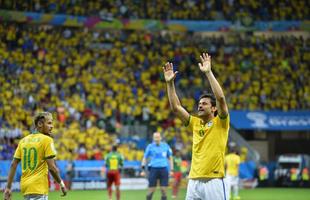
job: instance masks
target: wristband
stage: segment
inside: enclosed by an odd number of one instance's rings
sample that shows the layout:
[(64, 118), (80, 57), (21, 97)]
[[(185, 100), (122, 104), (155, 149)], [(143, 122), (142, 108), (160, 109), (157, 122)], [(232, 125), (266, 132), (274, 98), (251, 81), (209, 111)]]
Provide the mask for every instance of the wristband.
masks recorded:
[(64, 182), (63, 181), (62, 179), (61, 182), (59, 184), (63, 189), (65, 186)]
[(143, 165), (141, 166), (142, 170), (145, 170), (145, 166)]

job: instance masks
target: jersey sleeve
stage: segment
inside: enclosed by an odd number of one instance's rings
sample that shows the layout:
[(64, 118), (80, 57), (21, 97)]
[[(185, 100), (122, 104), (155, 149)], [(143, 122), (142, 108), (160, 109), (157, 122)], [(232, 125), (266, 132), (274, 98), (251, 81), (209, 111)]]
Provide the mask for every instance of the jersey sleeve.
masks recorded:
[(109, 153), (105, 156), (104, 161), (105, 159), (105, 165), (108, 169), (110, 166), (110, 153)]
[(172, 156), (173, 155), (172, 150), (167, 143), (167, 148), (168, 148), (167, 152), (167, 156), (168, 158)]
[(144, 155), (144, 158), (149, 158), (150, 154), (150, 146), (149, 144), (146, 148)]
[(48, 159), (53, 158), (55, 157), (57, 153), (56, 154), (56, 150), (55, 148), (53, 139), (48, 137), (48, 139), (47, 137), (44, 141), (43, 147), (44, 145), (44, 159)]
[(185, 124), (185, 127), (187, 127), (192, 131), (193, 130), (193, 126), (195, 119), (195, 117), (191, 115), (190, 114), (189, 120), (187, 124)]
[(105, 161), (108, 160), (109, 154), (106, 154), (104, 158)]
[(226, 129), (229, 128), (230, 121), (230, 117), (229, 114), (224, 118), (222, 118), (217, 115), (216, 117), (221, 126), (221, 127)]
[(21, 160), (21, 154), (20, 143), (19, 143), (17, 148), (14, 154), (14, 158), (16, 159)]
[(121, 168), (124, 164), (124, 159), (123, 155), (119, 154), (119, 166), (121, 166)]
[(226, 155), (224, 159), (224, 162), (227, 163), (228, 161), (228, 155)]

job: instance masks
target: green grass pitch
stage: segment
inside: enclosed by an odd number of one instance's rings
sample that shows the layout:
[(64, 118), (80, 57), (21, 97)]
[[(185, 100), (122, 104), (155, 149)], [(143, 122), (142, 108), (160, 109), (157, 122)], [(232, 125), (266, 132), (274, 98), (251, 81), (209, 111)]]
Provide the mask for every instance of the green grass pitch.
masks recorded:
[[(242, 200), (310, 200), (310, 189), (284, 188), (260, 188), (256, 189), (241, 190), (240, 195)], [(98, 190), (86, 190), (84, 191), (70, 191), (66, 197), (60, 197), (60, 192), (50, 192), (49, 196), (49, 200), (103, 200), (108, 199), (106, 190), (102, 191)], [(121, 196), (121, 200), (144, 200), (147, 190), (125, 190), (127, 191), (122, 191)], [(13, 192), (13, 200), (23, 200), (21, 194), (17, 192)], [(178, 200), (184, 200), (186, 191), (185, 189), (181, 189)], [(153, 197), (153, 200), (160, 200), (160, 192), (157, 188), (157, 190)], [(171, 190), (168, 190), (168, 199), (171, 199)]]

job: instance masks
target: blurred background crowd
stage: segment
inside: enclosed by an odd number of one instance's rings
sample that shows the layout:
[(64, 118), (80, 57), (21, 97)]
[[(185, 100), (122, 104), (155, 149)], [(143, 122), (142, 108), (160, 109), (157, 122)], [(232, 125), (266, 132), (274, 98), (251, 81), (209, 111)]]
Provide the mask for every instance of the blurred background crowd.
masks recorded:
[(228, 20), (239, 21), (245, 18), (264, 21), (269, 20), (298, 20), (309, 19), (309, 10), (304, 8), (310, 6), (308, 1), (304, 0), (293, 1), (281, 0), (264, 0), (260, 1), (252, 0), (211, 0), (207, 1), (203, 0), (155, 0), (151, 1), (143, 0), (107, 0), (103, 2), (95, 0), (84, 1), (82, 0), (21, 0), (1, 0), (0, 3), (1, 8), (14, 10), (58, 14), (63, 14), (83, 16), (97, 16), (106, 19), (111, 19), (115, 18), (122, 19), (159, 19), (163, 20), (172, 19), (197, 20)]
[[(136, 142), (122, 142), (121, 128), (126, 125), (144, 124), (149, 127), (148, 134), (155, 130), (164, 132), (165, 140), (181, 151), (185, 157), (189, 157), (191, 136), (170, 111), (161, 67), (168, 61), (173, 62), (175, 67), (179, 72), (176, 83), (183, 106), (191, 113), (196, 113), (196, 101), (202, 92), (210, 90), (197, 66), (202, 49), (212, 55), (213, 69), (224, 89), (230, 109), (239, 110), (302, 110), (310, 107), (309, 62), (310, 62), (309, 39), (293, 36), (266, 37), (262, 35), (242, 34), (230, 34), (226, 36), (206, 36), (202, 34), (189, 32), (183, 33), (116, 30), (90, 30), (86, 28), (51, 27), (47, 25), (29, 25), (1, 22), (0, 27), (0, 100), (0, 125), (1, 129), (0, 148), (0, 159), (10, 159), (19, 141), (14, 138), (21, 138), (31, 132), (34, 114), (38, 111), (45, 110), (53, 113), (55, 118), (54, 137), (59, 154), (58, 159), (102, 159), (114, 143), (120, 143), (119, 150), (127, 160), (142, 160), (143, 150)], [(224, 19), (236, 21), (248, 17), (252, 20), (292, 20), (309, 19), (309, 2), (304, 0), (296, 1), (249, 1), (239, 0), (217, 1), (185, 0), (165, 1), (130, 1), (124, 0), (99, 2), (95, 1), (67, 0), (30, 1), (12, 0), (0, 0), (0, 9), (86, 16), (95, 16), (107, 19), (184, 19), (219, 20)], [(131, 133), (131, 138), (139, 139), (139, 133)]]
[[(0, 107), (0, 124), (2, 128), (16, 129), (16, 135), (20, 136), (28, 134), (31, 129), (34, 112), (44, 109), (55, 114), (55, 137), (60, 159), (68, 159), (73, 151), (76, 159), (101, 159), (103, 154), (110, 149), (110, 145), (118, 139), (120, 128), (124, 125), (136, 123), (146, 124), (154, 129), (164, 131), (166, 139), (185, 151), (190, 153), (190, 145), (185, 145), (191, 141), (190, 134), (183, 128), (172, 128), (182, 126), (172, 115), (169, 109), (162, 72), (162, 65), (168, 61), (173, 62), (176, 69), (180, 72), (176, 81), (182, 103), (189, 112), (196, 113), (196, 101), (201, 93), (201, 85), (205, 86), (206, 90), (210, 90), (198, 68), (200, 49), (207, 49), (212, 56), (213, 68), (225, 91), (230, 109), (292, 110), (310, 108), (310, 87), (306, 78), (310, 76), (307, 64), (310, 60), (309, 45), (310, 40), (296, 37), (271, 37), (244, 35), (231, 35), (227, 37), (204, 37), (198, 34), (184, 33), (121, 31), (91, 31), (87, 29), (50, 28), (46, 26), (22, 26), (2, 24), (0, 28), (0, 56), (2, 69), (0, 73)], [(11, 158), (16, 143), (9, 136), (2, 139), (2, 151), (1, 156), (7, 159)], [(134, 144), (120, 147), (127, 159), (141, 159), (142, 154)]]

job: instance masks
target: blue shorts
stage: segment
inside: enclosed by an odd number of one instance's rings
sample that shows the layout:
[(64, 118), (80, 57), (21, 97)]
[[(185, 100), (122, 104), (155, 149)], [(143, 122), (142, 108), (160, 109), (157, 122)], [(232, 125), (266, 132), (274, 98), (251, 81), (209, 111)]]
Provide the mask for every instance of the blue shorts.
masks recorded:
[(161, 181), (160, 182), (160, 186), (168, 186), (168, 182), (169, 176), (167, 167), (156, 168), (154, 167), (150, 167), (149, 170), (149, 179), (148, 177), (149, 183), (149, 187), (156, 187), (157, 183), (157, 180)]

